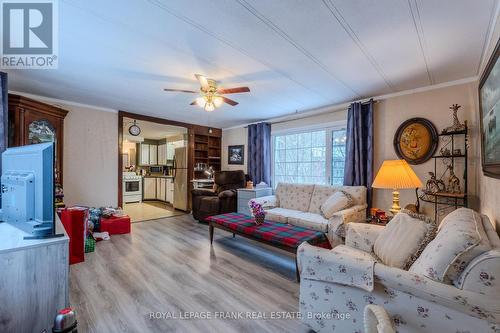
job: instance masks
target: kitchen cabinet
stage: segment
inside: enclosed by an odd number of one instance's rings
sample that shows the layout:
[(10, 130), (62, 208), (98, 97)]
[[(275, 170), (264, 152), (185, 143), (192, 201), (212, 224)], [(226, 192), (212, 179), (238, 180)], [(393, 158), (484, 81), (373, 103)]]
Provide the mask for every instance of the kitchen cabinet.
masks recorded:
[(166, 159), (169, 160), (173, 160), (174, 158), (175, 152), (175, 148), (176, 148), (174, 143), (167, 143), (167, 151), (166, 155), (167, 155)]
[(166, 185), (167, 179), (165, 178), (157, 178), (156, 181), (156, 187), (157, 189), (156, 194), (156, 198), (157, 200), (166, 201)]
[(174, 185), (173, 178), (167, 178), (166, 181), (166, 201), (170, 203), (173, 203), (174, 195)]
[(148, 144), (141, 143), (140, 146), (140, 158), (139, 165), (149, 165), (149, 151), (150, 145)]
[(161, 144), (159, 145), (158, 146), (158, 165), (167, 165), (167, 144)]
[(143, 200), (155, 200), (156, 198), (156, 178), (150, 177), (144, 177), (143, 182)]
[(156, 145), (150, 144), (149, 147), (149, 165), (157, 165), (158, 163), (157, 155), (158, 153), (158, 146)]

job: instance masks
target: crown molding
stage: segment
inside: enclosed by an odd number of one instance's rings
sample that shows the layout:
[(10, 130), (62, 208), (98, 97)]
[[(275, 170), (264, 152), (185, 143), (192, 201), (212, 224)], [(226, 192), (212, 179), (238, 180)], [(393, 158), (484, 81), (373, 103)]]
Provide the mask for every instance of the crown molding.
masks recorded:
[(97, 106), (86, 104), (70, 101), (54, 98), (47, 97), (34, 94), (17, 91), (13, 90), (9, 90), (9, 93), (23, 96), (29, 98), (33, 99), (50, 104), (55, 106), (64, 108), (66, 106), (71, 106), (76, 107), (93, 109), (99, 111), (118, 113), (118, 110), (114, 110), (114, 109)]
[(292, 114), (274, 118), (266, 119), (256, 122), (252, 122), (221, 129), (224, 130), (228, 130), (245, 127), (260, 122), (264, 122), (277, 123), (301, 119), (332, 112), (345, 111), (352, 102), (358, 102), (365, 101), (372, 99), (376, 101), (380, 101), (392, 98), (423, 92), (430, 91), (453, 86), (465, 84), (478, 81), (479, 77), (476, 76), (466, 78), (442, 83), (411, 89), (393, 93), (371, 97), (365, 98), (363, 100), (359, 100), (338, 104), (329, 105), (303, 111)]

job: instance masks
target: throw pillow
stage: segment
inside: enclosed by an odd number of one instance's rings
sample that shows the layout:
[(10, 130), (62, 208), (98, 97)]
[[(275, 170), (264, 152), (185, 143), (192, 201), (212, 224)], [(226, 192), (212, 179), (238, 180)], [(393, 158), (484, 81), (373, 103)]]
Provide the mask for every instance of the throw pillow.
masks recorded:
[(321, 206), (321, 210), (326, 219), (330, 219), (335, 213), (348, 208), (353, 205), (353, 201), (351, 195), (343, 191), (337, 191), (329, 197)]
[(380, 233), (374, 243), (374, 253), (385, 265), (407, 270), (413, 263), (431, 240), (434, 238), (437, 227), (435, 223), (430, 219), (422, 215), (415, 214), (407, 210), (403, 210), (395, 216), (393, 218)]
[(410, 268), (410, 272), (426, 276), (437, 281), (449, 284), (456, 281), (464, 269), (474, 258), (491, 249), (490, 245), (479, 214), (470, 209), (465, 208), (461, 208), (452, 212), (445, 217), (441, 223), (441, 227), (436, 237), (424, 250), (421, 255)]

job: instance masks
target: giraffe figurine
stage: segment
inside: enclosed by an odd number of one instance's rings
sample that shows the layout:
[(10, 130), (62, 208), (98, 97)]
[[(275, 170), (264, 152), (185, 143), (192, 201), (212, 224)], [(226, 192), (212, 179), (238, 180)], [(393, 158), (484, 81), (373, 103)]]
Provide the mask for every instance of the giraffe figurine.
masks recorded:
[(461, 106), (457, 104), (453, 104), (449, 109), (452, 110), (453, 114), (453, 125), (448, 127), (443, 130), (443, 133), (453, 132), (456, 131), (461, 131), (465, 129), (465, 124), (461, 124), (458, 118), (457, 111), (458, 113), (458, 110)]

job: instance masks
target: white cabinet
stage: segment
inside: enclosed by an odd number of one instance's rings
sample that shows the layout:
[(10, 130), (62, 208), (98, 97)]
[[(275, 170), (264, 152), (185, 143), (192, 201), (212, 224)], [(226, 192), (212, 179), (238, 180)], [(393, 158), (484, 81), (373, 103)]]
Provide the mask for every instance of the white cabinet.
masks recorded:
[(174, 193), (174, 187), (173, 178), (167, 178), (166, 181), (166, 201), (172, 203), (173, 203)]
[(174, 158), (175, 152), (175, 148), (176, 148), (174, 143), (167, 143), (166, 152), (167, 157), (165, 158), (168, 160), (173, 160)]
[(158, 165), (166, 165), (167, 163), (167, 144), (162, 144), (158, 145)]
[(156, 181), (156, 190), (157, 188), (156, 194), (156, 198), (157, 200), (166, 201), (166, 185), (167, 179), (165, 178), (157, 178)]
[(140, 158), (139, 165), (149, 165), (149, 159), (150, 149), (150, 145), (141, 143), (140, 146)]
[(149, 165), (157, 165), (158, 163), (157, 155), (158, 153), (158, 146), (156, 145), (149, 145)]
[(149, 177), (145, 177), (143, 180), (143, 200), (152, 200), (156, 199), (156, 178)]

